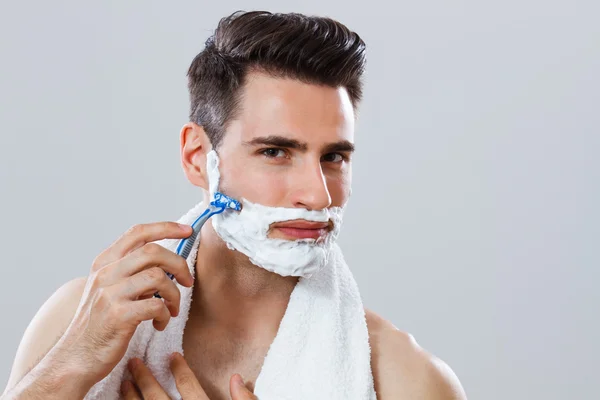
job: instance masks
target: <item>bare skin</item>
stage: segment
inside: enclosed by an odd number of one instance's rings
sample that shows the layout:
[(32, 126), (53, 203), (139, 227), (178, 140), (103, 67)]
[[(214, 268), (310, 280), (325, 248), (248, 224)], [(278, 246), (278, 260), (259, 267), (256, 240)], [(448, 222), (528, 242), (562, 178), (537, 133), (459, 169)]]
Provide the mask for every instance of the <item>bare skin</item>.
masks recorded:
[[(128, 362), (128, 368), (133, 377), (132, 381), (123, 381), (121, 385), (121, 394), (125, 400), (141, 400), (145, 399), (164, 400), (171, 399), (152, 374), (150, 370), (143, 364), (142, 360), (134, 358)], [(170, 363), (170, 369), (173, 376), (178, 391), (182, 399), (206, 400), (210, 399), (193, 372), (182, 355), (178, 353), (172, 353)], [(246, 385), (242, 377), (238, 374), (234, 374), (229, 382), (229, 388), (232, 400), (257, 400), (257, 398)]]
[[(351, 184), (352, 151), (346, 145), (354, 143), (354, 111), (345, 90), (311, 85), (288, 79), (277, 79), (252, 71), (245, 87), (240, 114), (228, 127), (218, 151), (220, 159), (221, 190), (229, 195), (269, 206), (300, 207), (316, 210), (346, 204)], [(255, 266), (242, 254), (228, 249), (215, 233), (210, 223), (201, 232), (202, 238), (197, 260), (192, 305), (183, 340), (185, 359), (210, 400), (229, 399), (232, 375), (240, 373), (252, 391), (267, 351), (275, 336), (297, 278), (279, 276)], [(370, 310), (365, 310), (372, 353), (372, 367), (378, 399), (465, 399), (464, 391), (455, 375), (447, 365), (418, 346), (413, 338)], [(12, 387), (31, 369), (65, 331), (78, 306), (86, 281), (82, 278), (66, 284), (43, 306), (30, 325), (19, 348), (8, 386)], [(206, 154), (213, 148), (201, 126), (189, 122), (181, 129), (180, 138), (182, 166), (189, 181), (205, 191), (209, 188), (206, 173)], [(269, 233), (270, 237), (292, 239), (284, 231), (275, 227)]]
[[(378, 399), (413, 399), (434, 400), (467, 399), (457, 378), (447, 366), (419, 346), (410, 335), (395, 328), (392, 324), (370, 310), (365, 308), (367, 318), (372, 356), (371, 362)], [(27, 329), (17, 353), (9, 381), (7, 385), (7, 391), (11, 388), (36, 365), (53, 346), (66, 329), (77, 307), (85, 286), (86, 277), (72, 280), (61, 287), (55, 293), (42, 307)], [(60, 381), (61, 376), (56, 376), (48, 382), (57, 386), (69, 380)], [(248, 388), (252, 390), (254, 381), (241, 373)], [(195, 368), (190, 368), (200, 381), (202, 376)], [(233, 377), (223, 376), (224, 380), (230, 385)], [(186, 352), (186, 362), (193, 358)]]

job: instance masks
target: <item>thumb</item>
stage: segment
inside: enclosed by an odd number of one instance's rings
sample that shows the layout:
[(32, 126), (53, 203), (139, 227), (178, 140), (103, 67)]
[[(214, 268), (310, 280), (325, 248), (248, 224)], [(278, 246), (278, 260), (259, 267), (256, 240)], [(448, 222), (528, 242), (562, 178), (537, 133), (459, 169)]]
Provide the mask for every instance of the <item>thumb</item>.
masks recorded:
[(231, 377), (230, 382), (230, 389), (232, 400), (259, 400), (246, 386), (241, 375), (236, 373)]

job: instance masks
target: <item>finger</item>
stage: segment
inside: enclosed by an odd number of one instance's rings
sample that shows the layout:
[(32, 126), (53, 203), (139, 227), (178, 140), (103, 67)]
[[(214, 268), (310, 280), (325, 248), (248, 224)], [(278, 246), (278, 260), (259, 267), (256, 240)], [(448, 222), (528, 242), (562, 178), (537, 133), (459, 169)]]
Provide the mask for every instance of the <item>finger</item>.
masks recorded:
[(153, 326), (160, 331), (164, 330), (170, 320), (171, 314), (169, 310), (162, 299), (152, 297), (148, 299), (133, 301), (128, 304), (128, 308), (127, 310), (128, 314), (124, 318), (129, 321), (137, 327), (142, 321), (153, 320)]
[(181, 256), (168, 249), (156, 243), (148, 243), (123, 257), (123, 258), (106, 266), (97, 272), (98, 278), (102, 281), (100, 286), (108, 286), (124, 279), (144, 270), (154, 266), (158, 266), (163, 269), (163, 273), (168, 272), (174, 275), (178, 282), (184, 286), (191, 287), (193, 283), (193, 279), (186, 260)]
[(138, 394), (137, 390), (132, 382), (128, 380), (126, 380), (122, 382), (121, 389), (121, 393), (123, 396), (124, 400), (143, 400), (143, 398)]
[(145, 295), (154, 293), (158, 291), (164, 300), (165, 304), (173, 317), (177, 316), (179, 311), (181, 294), (175, 283), (170, 280), (163, 270), (159, 267), (152, 267), (136, 274), (122, 281), (115, 285), (115, 291), (124, 298), (131, 300), (138, 300)]
[(190, 368), (183, 356), (179, 353), (172, 353), (171, 358), (170, 367), (174, 377), (177, 388), (183, 399), (188, 399), (209, 400), (208, 397), (201, 386), (194, 373)]
[(146, 398), (170, 400), (167, 394), (152, 374), (150, 370), (144, 365), (142, 361), (136, 358), (132, 358), (128, 363), (128, 367), (134, 379), (135, 383), (143, 398)]
[(181, 227), (178, 223), (169, 221), (158, 222), (145, 224), (139, 224), (132, 227), (114, 242), (94, 260), (94, 266), (99, 268), (116, 261), (120, 259), (131, 252), (147, 243), (169, 238), (176, 239), (182, 239), (190, 236), (192, 232), (191, 226), (187, 225)]
[(258, 400), (258, 398), (248, 389), (244, 383), (243, 378), (238, 374), (233, 374), (230, 380), (230, 391), (232, 400)]

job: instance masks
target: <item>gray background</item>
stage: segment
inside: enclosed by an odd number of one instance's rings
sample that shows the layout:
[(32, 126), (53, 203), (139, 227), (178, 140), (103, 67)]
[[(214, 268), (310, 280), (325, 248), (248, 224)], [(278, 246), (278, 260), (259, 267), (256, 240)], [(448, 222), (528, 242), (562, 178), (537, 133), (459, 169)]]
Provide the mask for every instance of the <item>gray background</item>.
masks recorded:
[(433, 1), (402, 3), (375, 1), (354, 5), (346, 1), (256, 2), (146, 1), (119, 2), (2, 2), (0, 9), (0, 143), (2, 322), (0, 349), (0, 382), (3, 389), (21, 335), (38, 308), (64, 281), (86, 275), (94, 257), (134, 223), (176, 219), (199, 200), (200, 192), (184, 178), (179, 159), (179, 130), (186, 121), (188, 105), (185, 72), (219, 19), (237, 9), (304, 12), (335, 17), (359, 33), (369, 45), (365, 100), (357, 128), (357, 153), (354, 170), (354, 191), (340, 242), (360, 287), (366, 305), (416, 337), (423, 346), (449, 363), (461, 380), (470, 399), (597, 399), (597, 360), (600, 355), (597, 282), (599, 224), (598, 162), (600, 85), (600, 28), (597, 2), (550, 1), (456, 2)]

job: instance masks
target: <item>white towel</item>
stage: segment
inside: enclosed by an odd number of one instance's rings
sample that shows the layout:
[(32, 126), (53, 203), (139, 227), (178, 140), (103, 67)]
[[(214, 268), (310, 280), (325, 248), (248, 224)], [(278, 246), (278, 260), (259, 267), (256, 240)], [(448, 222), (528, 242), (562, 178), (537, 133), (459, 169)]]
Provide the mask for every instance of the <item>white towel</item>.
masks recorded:
[[(300, 278), (292, 292), (288, 305), (275, 338), (268, 351), (255, 385), (254, 393), (261, 400), (321, 399), (325, 400), (344, 399), (376, 400), (370, 363), (370, 348), (364, 309), (356, 282), (344, 259), (339, 247), (335, 244), (328, 264), (308, 278)], [(84, 399), (120, 399), (120, 385), (123, 380), (132, 378), (126, 366), (129, 359), (135, 356), (142, 359), (172, 399), (181, 399), (169, 368), (168, 355), (175, 351), (183, 353), (182, 344), (184, 327), (188, 318), (193, 289), (176, 284), (181, 292), (180, 314), (171, 320), (163, 332), (155, 330), (151, 321), (144, 321), (138, 327), (123, 358), (109, 375), (92, 387)], [(177, 221), (191, 225), (205, 208), (201, 201)], [(198, 247), (198, 238), (188, 259), (188, 265), (193, 276), (195, 275), (195, 263)], [(165, 239), (155, 242), (175, 252), (179, 239)]]

